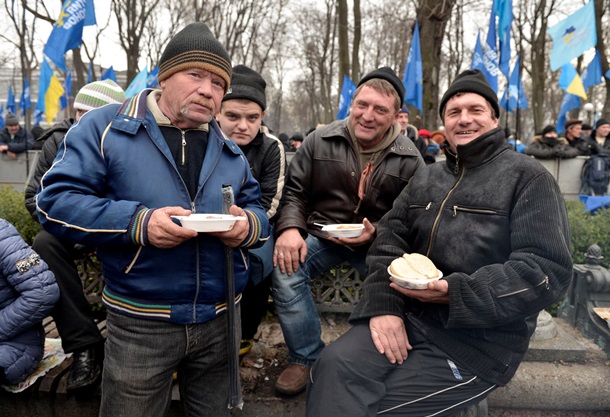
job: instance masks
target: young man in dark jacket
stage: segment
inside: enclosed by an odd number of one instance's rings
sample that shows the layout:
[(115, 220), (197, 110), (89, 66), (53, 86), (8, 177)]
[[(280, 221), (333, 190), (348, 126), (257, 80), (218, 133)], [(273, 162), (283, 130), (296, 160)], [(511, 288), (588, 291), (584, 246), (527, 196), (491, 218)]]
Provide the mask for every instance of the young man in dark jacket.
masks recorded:
[[(390, 416), (448, 416), (471, 404), (481, 401), (494, 389), (510, 382), (524, 356), (535, 328), (538, 313), (562, 297), (570, 284), (572, 269), (567, 211), (557, 183), (549, 172), (532, 158), (512, 151), (498, 125), (499, 106), (496, 95), (481, 72), (469, 70), (457, 76), (441, 100), (440, 113), (446, 128), (446, 163), (433, 165), (417, 172), (378, 227), (378, 234), (367, 256), (369, 275), (364, 283), (363, 296), (350, 319), (354, 327), (324, 350), (312, 370), (307, 409), (308, 417), (385, 415)], [(443, 274), (443, 279), (429, 282), (426, 289), (407, 290), (389, 280), (387, 269), (391, 262), (405, 253), (418, 253), (428, 256)]]
[[(280, 213), (276, 225), (276, 243), (274, 252), (273, 297), (290, 356), (290, 364), (277, 379), (275, 389), (282, 394), (293, 395), (305, 389), (311, 366), (323, 348), (320, 322), (310, 288), (310, 278), (346, 260), (365, 275), (364, 259), (366, 252), (376, 233), (376, 224), (391, 207), (394, 200), (418, 169), (425, 166), (421, 156), (412, 141), (400, 134), (400, 126), (397, 120), (404, 93), (402, 83), (390, 68), (384, 67), (371, 72), (361, 79), (353, 100), (349, 117), (317, 129), (308, 135), (289, 165)], [(357, 223), (365, 225), (360, 237), (338, 239), (330, 237), (320, 226), (339, 223)]]
[[(228, 92), (223, 98), (220, 111), (216, 118), (222, 131), (236, 143), (244, 153), (249, 163), (252, 174), (261, 186), (261, 204), (265, 210), (271, 223), (277, 212), (285, 181), (286, 161), (284, 147), (280, 140), (270, 134), (268, 130), (262, 123), (265, 114), (266, 102), (265, 90), (266, 82), (257, 72), (243, 65), (238, 65), (233, 68), (231, 84)], [(259, 324), (266, 311), (271, 282), (271, 273), (273, 269), (272, 256), (275, 241), (272, 236), (259, 248), (250, 250), (250, 259), (249, 280), (243, 295), (241, 306), (242, 341), (240, 351), (240, 356), (250, 351)]]
[(5, 118), (5, 127), (0, 132), (0, 152), (8, 155), (13, 159), (17, 159), (17, 154), (34, 149), (34, 138), (30, 132), (19, 124), (19, 117), (13, 113), (8, 113)]

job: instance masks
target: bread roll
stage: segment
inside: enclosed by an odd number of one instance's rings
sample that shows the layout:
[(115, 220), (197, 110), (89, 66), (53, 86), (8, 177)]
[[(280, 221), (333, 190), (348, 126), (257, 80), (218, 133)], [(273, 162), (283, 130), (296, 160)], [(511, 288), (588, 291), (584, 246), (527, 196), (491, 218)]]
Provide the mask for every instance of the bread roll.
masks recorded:
[(432, 261), (427, 257), (421, 254), (417, 253), (412, 253), (410, 254), (404, 254), (403, 257), (415, 271), (424, 276), (428, 279), (432, 279), (438, 277), (438, 270)]

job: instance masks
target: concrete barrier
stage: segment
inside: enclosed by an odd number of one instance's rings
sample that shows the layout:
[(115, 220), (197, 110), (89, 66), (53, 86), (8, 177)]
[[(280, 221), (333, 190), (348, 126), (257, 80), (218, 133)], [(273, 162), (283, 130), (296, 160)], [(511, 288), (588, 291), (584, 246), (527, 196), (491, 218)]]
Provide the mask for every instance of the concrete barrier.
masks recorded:
[(39, 159), (40, 151), (36, 150), (37, 151), (28, 151), (25, 153), (17, 154), (17, 158), (13, 159), (6, 154), (0, 154), (0, 185), (8, 185), (12, 186), (19, 191), (25, 191), (26, 184), (29, 182), (29, 178), (32, 176)]

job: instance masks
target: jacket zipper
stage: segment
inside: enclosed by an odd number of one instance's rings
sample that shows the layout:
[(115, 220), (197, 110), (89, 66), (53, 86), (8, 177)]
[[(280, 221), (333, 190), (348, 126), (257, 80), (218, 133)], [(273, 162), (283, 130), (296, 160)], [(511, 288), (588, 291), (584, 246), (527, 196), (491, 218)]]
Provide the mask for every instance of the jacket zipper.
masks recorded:
[(185, 133), (186, 132), (181, 129), (180, 130), (182, 138), (181, 158), (181, 165), (184, 166), (185, 164), (185, 150), (186, 144)]
[(498, 211), (487, 209), (473, 209), (460, 207), (456, 205), (452, 207), (453, 209), (453, 217), (457, 217), (457, 211), (482, 214), (496, 214), (497, 212)]
[[(519, 290), (511, 292), (511, 293), (500, 295), (496, 297), (497, 299), (502, 298), (504, 298), (522, 293), (531, 290), (530, 288), (526, 288)], [(545, 276), (543, 280), (541, 282), (534, 286), (534, 288), (537, 288), (541, 286), (541, 285), (545, 285), (546, 290), (550, 289), (549, 288), (549, 281), (548, 276)]]

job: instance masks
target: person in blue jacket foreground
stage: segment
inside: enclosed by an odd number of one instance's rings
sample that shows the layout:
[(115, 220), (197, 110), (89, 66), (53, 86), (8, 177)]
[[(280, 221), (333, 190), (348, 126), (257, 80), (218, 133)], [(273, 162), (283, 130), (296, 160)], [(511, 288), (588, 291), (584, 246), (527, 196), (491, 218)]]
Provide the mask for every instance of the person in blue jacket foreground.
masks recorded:
[[(185, 415), (210, 416), (230, 415), (227, 406), (229, 387), (228, 359), (234, 346), (228, 347), (227, 320), (225, 247), (232, 247), (236, 303), (248, 279), (248, 257), (246, 249), (260, 245), (269, 236), (269, 225), (265, 211), (260, 204), (260, 189), (250, 172), (249, 164), (238, 146), (223, 135), (214, 119), (230, 83), (232, 68), (228, 53), (204, 23), (194, 23), (185, 27), (170, 40), (160, 59), (158, 78), (161, 90), (144, 90), (121, 105), (110, 105), (88, 112), (67, 134), (53, 166), (42, 179), (37, 204), (41, 224), (49, 232), (96, 248), (106, 280), (103, 301), (108, 310), (108, 327), (102, 383), (101, 416), (163, 416), (169, 407), (172, 375), (177, 370)], [(170, 216), (184, 216), (193, 213), (223, 213), (223, 188), (226, 184), (232, 187), (235, 199), (229, 214), (245, 217), (226, 232), (201, 233), (182, 227)], [(239, 339), (239, 325), (233, 330)]]
[(49, 313), (59, 297), (59, 290), (52, 273), (38, 255), (25, 242), (14, 227), (4, 219), (0, 219), (0, 384), (15, 385), (25, 380), (36, 368), (43, 356), (45, 334), (41, 322)]

